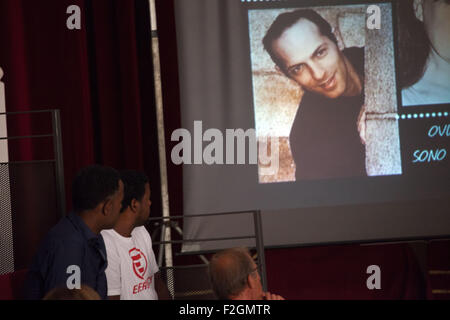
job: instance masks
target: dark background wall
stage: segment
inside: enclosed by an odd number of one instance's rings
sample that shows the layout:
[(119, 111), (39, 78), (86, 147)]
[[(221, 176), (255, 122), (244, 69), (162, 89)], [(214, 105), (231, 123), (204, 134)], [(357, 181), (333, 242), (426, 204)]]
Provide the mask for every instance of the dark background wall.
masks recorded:
[[(110, 166), (120, 169), (144, 169), (150, 177), (153, 187), (152, 198), (154, 214), (161, 211), (159, 169), (153, 82), (148, 1), (120, 1), (98, 0), (94, 1), (24, 0), (17, 1), (1, 0), (0, 5), (0, 62), (5, 74), (7, 112), (59, 109), (61, 113), (65, 185), (67, 210), (71, 210), (71, 181), (78, 170), (85, 166), (96, 163)], [(37, 210), (37, 201), (23, 201), (30, 198), (33, 188), (39, 189), (42, 185), (36, 166), (35, 173), (18, 175), (12, 184), (29, 186), (26, 193), (23, 188), (13, 188), (13, 201), (15, 246), (28, 249), (25, 254), (22, 250), (16, 250), (16, 268), (24, 268), (42, 237), (59, 217), (46, 210)], [(47, 160), (54, 158), (51, 139), (22, 139), (9, 142), (9, 154), (11, 162)], [(43, 115), (24, 116), (8, 116), (8, 134), (12, 136), (51, 133), (51, 122)], [(80, 6), (82, 13), (82, 30), (70, 30), (66, 27), (67, 7), (74, 4)]]
[[(8, 112), (50, 109), (60, 109), (64, 154), (64, 168), (67, 211), (71, 208), (71, 181), (78, 170), (87, 165), (95, 163), (112, 166), (118, 169), (140, 169), (146, 171), (152, 181), (152, 216), (159, 216), (162, 212), (152, 65), (148, 1), (144, 0), (0, 0), (0, 65), (5, 73), (3, 80), (6, 85), (6, 104)], [(430, 270), (450, 270), (449, 242), (421, 242), (413, 245), (401, 244), (365, 246), (356, 245), (301, 248), (269, 249), (266, 254), (269, 289), (292, 299), (325, 298), (424, 298), (433, 289), (449, 288), (448, 276), (434, 273), (430, 280)], [(18, 168), (13, 177), (13, 221), (16, 270), (27, 268), (40, 240), (59, 217), (48, 204), (53, 197), (45, 179), (48, 168), (36, 167)], [(174, 7), (173, 0), (157, 0), (167, 151), (171, 150), (170, 133), (180, 127), (180, 117)], [(51, 141), (22, 140), (9, 144), (10, 162), (44, 160), (54, 156)], [(51, 127), (48, 119), (28, 116), (18, 117), (8, 117), (8, 132), (11, 136), (43, 133)], [(171, 214), (182, 215), (182, 169), (168, 162), (168, 177)], [(373, 264), (380, 265), (382, 272), (382, 291), (368, 291), (365, 285), (367, 277), (366, 267)], [(66, 28), (67, 6), (77, 4), (82, 9), (83, 29), (73, 31)], [(48, 197), (36, 196), (35, 190), (39, 190)], [(434, 297), (449, 297), (442, 293)]]

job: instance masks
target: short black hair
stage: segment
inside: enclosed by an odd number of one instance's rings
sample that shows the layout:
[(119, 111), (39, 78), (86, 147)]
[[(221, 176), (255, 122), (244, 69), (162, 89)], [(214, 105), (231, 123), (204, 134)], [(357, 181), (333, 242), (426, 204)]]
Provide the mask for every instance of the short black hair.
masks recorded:
[(263, 44), (265, 49), (269, 54), (274, 62), (282, 71), (286, 73), (280, 60), (273, 51), (273, 42), (281, 36), (285, 30), (297, 23), (301, 19), (306, 19), (313, 23), (318, 27), (321, 34), (327, 37), (337, 45), (338, 43), (331, 26), (322, 16), (312, 9), (302, 9), (294, 11), (282, 13), (277, 17), (268, 30), (263, 40)]
[(95, 165), (81, 169), (75, 178), (72, 185), (72, 196), (73, 208), (75, 212), (81, 212), (93, 209), (100, 203), (116, 193), (119, 189), (120, 175), (118, 171), (110, 167), (106, 167)]
[(131, 170), (121, 171), (121, 179), (124, 184), (124, 197), (122, 203), (122, 207), (121, 212), (125, 211), (131, 204), (133, 199), (140, 201), (144, 195), (145, 191), (145, 185), (150, 181), (145, 173), (138, 171)]

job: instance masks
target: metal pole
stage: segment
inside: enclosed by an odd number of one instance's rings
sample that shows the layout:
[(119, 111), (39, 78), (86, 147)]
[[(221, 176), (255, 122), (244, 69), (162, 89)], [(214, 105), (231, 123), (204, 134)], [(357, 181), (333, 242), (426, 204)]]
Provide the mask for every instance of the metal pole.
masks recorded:
[(268, 286), (267, 285), (266, 267), (265, 262), (264, 244), (263, 239), (262, 223), (261, 214), (261, 210), (260, 212), (259, 210), (254, 212), (254, 227), (256, 239), (256, 247), (258, 254), (258, 259), (263, 288), (264, 291), (267, 291)]
[[(158, 263), (159, 267), (161, 267), (163, 266), (162, 262), (163, 260), (164, 248), (164, 244), (160, 244), (160, 247), (158, 257)], [(163, 240), (159, 242), (164, 242), (166, 230), (166, 227), (164, 221), (161, 225), (161, 234), (160, 239)]]
[[(157, 122), (160, 169), (162, 203), (163, 217), (170, 217), (168, 186), (167, 172), (166, 151), (165, 139), (164, 118), (161, 77), (161, 72), (159, 46), (155, 0), (149, 0), (150, 8), (152, 43), (152, 50), (154, 74), (154, 79), (156, 103)], [(173, 266), (172, 248), (170, 243), (165, 246), (165, 260), (167, 268)], [(171, 241), (171, 234), (170, 223), (168, 224), (163, 224), (164, 241)], [(174, 281), (168, 281), (169, 284), (168, 289), (174, 297)]]
[[(5, 86), (2, 80), (4, 74), (2, 68), (0, 68), (0, 114), (4, 114), (0, 116), (0, 138), (7, 137), (7, 124), (6, 109)], [(9, 162), (8, 145), (8, 141), (0, 141), (0, 162), (5, 163)]]
[[(0, 207), (0, 224), (2, 227), (2, 232), (0, 235), (0, 240), (1, 246), (6, 250), (0, 250), (0, 274), (4, 274), (14, 272), (14, 250), (12, 213), (10, 188), (12, 183), (9, 172), (10, 167), (8, 149), (8, 140), (0, 140), (0, 164), (1, 176), (3, 180), (2, 183), (1, 200), (2, 204)], [(0, 137), (7, 137), (7, 121), (6, 110), (5, 85), (2, 80), (4, 74), (2, 69), (0, 66), (0, 113), (4, 114), (0, 116)]]
[(57, 208), (61, 216), (64, 217), (66, 213), (65, 206), (65, 197), (64, 174), (63, 157), (62, 138), (61, 129), (60, 114), (60, 110), (52, 110), (51, 114), (52, 116), (53, 139), (54, 149), (55, 162), (56, 180), (56, 184)]

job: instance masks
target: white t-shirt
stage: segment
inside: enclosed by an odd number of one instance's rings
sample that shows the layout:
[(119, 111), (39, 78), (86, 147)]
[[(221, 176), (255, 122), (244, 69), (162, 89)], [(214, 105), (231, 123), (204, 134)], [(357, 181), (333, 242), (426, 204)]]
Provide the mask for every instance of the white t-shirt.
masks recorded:
[(108, 265), (106, 271), (108, 290), (108, 296), (116, 296), (120, 295), (120, 300), (157, 300), (158, 296), (155, 289), (154, 276), (159, 270), (152, 247), (152, 242), (148, 232), (143, 226), (135, 228), (132, 232), (131, 238), (126, 238), (117, 233), (115, 230), (104, 230), (101, 232), (106, 246)]

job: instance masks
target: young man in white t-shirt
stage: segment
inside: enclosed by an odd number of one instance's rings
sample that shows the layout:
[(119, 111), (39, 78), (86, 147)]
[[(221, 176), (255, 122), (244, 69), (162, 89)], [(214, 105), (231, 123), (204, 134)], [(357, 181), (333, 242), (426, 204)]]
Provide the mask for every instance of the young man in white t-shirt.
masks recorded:
[(124, 184), (124, 198), (122, 204), (122, 212), (114, 229), (101, 231), (106, 246), (108, 265), (106, 272), (109, 299), (116, 300), (146, 300), (169, 299), (169, 294), (166, 286), (160, 276), (159, 270), (152, 247), (152, 242), (149, 234), (144, 225), (149, 218), (151, 202), (150, 197), (150, 187), (147, 175), (134, 171), (126, 171), (121, 173), (121, 178)]

